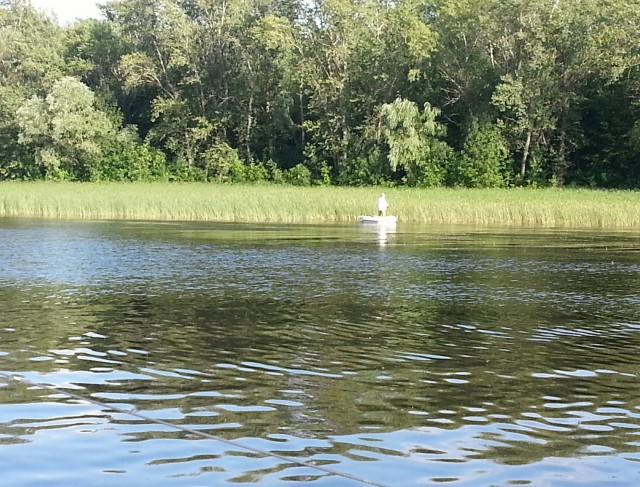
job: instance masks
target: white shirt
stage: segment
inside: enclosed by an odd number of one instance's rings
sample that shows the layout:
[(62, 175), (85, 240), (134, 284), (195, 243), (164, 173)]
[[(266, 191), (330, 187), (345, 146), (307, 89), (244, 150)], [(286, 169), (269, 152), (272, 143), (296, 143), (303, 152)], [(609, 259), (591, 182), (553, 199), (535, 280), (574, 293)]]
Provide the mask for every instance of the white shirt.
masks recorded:
[(388, 206), (388, 204), (385, 197), (384, 196), (380, 196), (378, 199), (378, 204), (377, 202), (378, 207), (378, 211), (385, 212)]

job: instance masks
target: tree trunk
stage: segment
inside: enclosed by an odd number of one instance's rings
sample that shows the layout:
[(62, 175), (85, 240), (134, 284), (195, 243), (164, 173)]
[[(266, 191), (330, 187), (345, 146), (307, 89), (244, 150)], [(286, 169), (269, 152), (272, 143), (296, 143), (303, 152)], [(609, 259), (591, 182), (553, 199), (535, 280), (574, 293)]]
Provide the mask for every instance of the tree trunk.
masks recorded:
[(530, 128), (527, 132), (527, 136), (524, 147), (522, 156), (520, 172), (520, 179), (523, 180), (525, 176), (527, 165), (528, 160), (531, 141), (532, 134)]
[(348, 151), (351, 133), (348, 124), (348, 103), (344, 96), (344, 90), (340, 95), (339, 104), (340, 102), (340, 122), (341, 128), (340, 141), (342, 148), (339, 161), (336, 161), (335, 168), (337, 172), (339, 167), (348, 157)]
[(248, 164), (251, 160), (252, 155), (251, 150), (250, 142), (253, 124), (253, 118), (252, 114), (253, 106), (253, 95), (249, 96), (248, 108), (248, 112), (246, 130), (246, 138), (245, 142), (246, 158)]
[[(563, 186), (564, 184), (569, 164), (567, 160), (567, 139), (568, 119), (566, 114), (568, 111), (567, 107), (570, 103), (565, 100), (560, 118), (559, 143), (558, 150), (558, 159), (559, 157), (558, 166), (556, 171), (557, 186)], [(563, 84), (566, 86), (566, 75)]]
[(301, 84), (300, 88), (299, 97), (300, 119), (301, 132), (300, 137), (301, 145), (303, 149), (306, 141), (306, 132), (304, 126), (305, 118), (304, 105), (303, 92), (303, 88)]
[(568, 165), (566, 159), (566, 118), (562, 116), (561, 125), (561, 129), (559, 135), (560, 141), (558, 151), (558, 159), (559, 157), (558, 167), (556, 171), (556, 178), (558, 186), (563, 186), (564, 184)]

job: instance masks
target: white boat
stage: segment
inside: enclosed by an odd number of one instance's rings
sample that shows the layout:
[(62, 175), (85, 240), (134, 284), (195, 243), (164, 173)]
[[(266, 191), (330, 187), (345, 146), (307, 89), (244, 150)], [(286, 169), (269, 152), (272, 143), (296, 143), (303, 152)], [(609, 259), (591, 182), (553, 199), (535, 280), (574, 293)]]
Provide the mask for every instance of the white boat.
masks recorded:
[(395, 225), (397, 222), (397, 217), (393, 215), (383, 216), (367, 215), (365, 216), (359, 216), (358, 219), (359, 222), (365, 224), (388, 225)]

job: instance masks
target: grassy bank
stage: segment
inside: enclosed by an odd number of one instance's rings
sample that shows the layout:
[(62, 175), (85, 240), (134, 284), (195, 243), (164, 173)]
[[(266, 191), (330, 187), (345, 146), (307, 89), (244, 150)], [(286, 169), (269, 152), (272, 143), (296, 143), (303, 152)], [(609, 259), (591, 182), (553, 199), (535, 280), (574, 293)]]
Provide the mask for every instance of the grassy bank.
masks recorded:
[[(259, 186), (141, 183), (58, 183), (40, 182), (32, 183), (0, 182), (0, 216), (78, 219), (200, 220), (213, 221), (302, 222), (342, 222), (355, 221), (358, 215), (371, 214), (375, 211), (376, 199), (381, 190), (377, 188), (362, 188)], [(384, 190), (390, 203), (389, 212), (398, 216), (400, 222), (558, 227), (575, 227), (640, 228), (640, 192), (585, 190), (527, 189), (493, 190), (395, 188)]]

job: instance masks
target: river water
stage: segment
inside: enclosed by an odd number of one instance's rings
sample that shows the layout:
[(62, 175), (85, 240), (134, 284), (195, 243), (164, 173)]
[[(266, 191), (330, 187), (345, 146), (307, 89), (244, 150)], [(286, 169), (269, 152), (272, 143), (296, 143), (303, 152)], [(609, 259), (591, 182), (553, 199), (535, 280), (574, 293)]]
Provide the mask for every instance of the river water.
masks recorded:
[[(0, 486), (144, 486), (163, 487), (235, 485), (286, 486), (365, 486), (362, 480), (392, 487), (435, 486), (637, 486), (640, 482), (640, 233), (410, 226), (400, 223), (394, 232), (358, 225), (274, 225), (126, 222), (82, 222), (0, 219)], [(55, 390), (34, 387), (34, 383), (55, 386)]]

